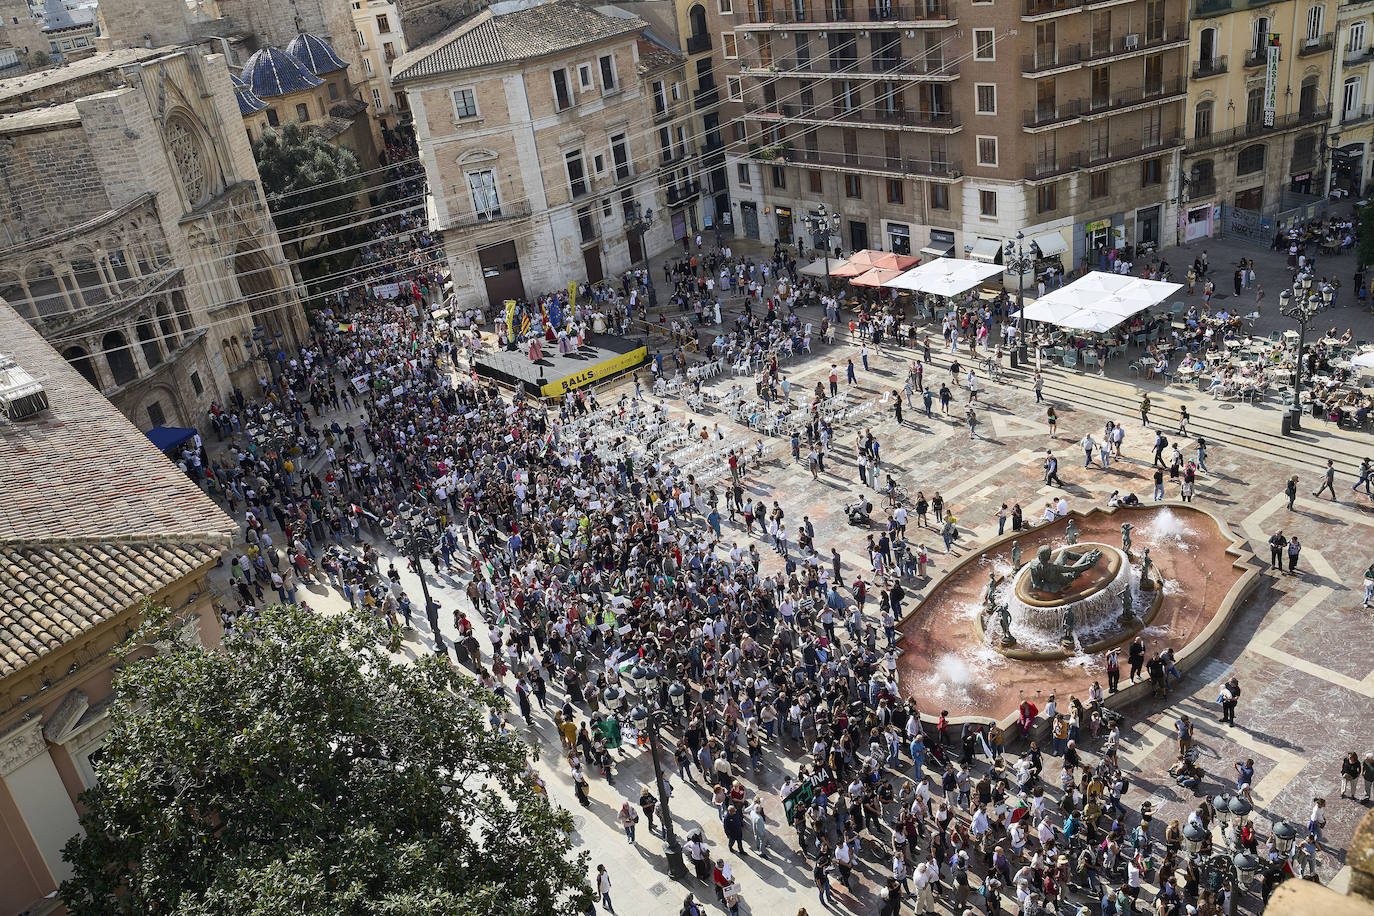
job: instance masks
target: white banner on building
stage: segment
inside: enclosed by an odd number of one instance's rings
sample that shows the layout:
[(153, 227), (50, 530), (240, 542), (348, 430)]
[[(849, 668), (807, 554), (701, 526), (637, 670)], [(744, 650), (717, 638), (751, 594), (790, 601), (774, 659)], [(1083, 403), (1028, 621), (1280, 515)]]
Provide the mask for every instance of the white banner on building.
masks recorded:
[(1263, 123), (1266, 128), (1274, 126), (1275, 121), (1279, 72), (1280, 49), (1276, 35), (1271, 35), (1267, 49), (1267, 64), (1263, 102)]

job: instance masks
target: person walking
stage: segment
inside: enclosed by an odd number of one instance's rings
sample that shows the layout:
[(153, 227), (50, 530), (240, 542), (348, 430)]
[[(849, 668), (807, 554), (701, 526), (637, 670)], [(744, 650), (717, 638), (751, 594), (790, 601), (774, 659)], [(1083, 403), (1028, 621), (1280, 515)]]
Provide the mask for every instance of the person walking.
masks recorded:
[(1238, 678), (1233, 677), (1224, 684), (1219, 696), (1222, 713), (1221, 721), (1232, 726), (1236, 726), (1235, 711), (1241, 692)]
[(1352, 487), (1352, 491), (1358, 491), (1363, 484), (1365, 491), (1368, 495), (1374, 495), (1371, 491), (1371, 483), (1374, 483), (1374, 468), (1371, 467), (1371, 460), (1368, 456), (1362, 459), (1358, 474), (1358, 479)]
[(1368, 801), (1371, 800), (1371, 790), (1374, 789), (1374, 752), (1368, 752), (1362, 761), (1361, 766), (1361, 775), (1364, 787), (1364, 800)]
[(636, 826), (639, 820), (639, 814), (627, 799), (622, 805), (618, 817), (630, 844), (634, 843)]
[(742, 855), (747, 855), (743, 840), (744, 824), (743, 816), (736, 805), (731, 805), (723, 819), (723, 827), (728, 839), (727, 851), (734, 851)]
[(1143, 426), (1149, 426), (1148, 416), (1152, 405), (1148, 395), (1144, 395), (1140, 403), (1139, 409)]
[[(893, 403), (893, 409), (895, 422), (900, 427), (903, 423), (903, 400), (900, 392), (896, 388), (893, 391), (894, 398)], [(908, 389), (908, 398), (910, 393)]]
[(1161, 431), (1157, 429), (1154, 444), (1154, 449), (1153, 464), (1158, 467), (1167, 467), (1163, 459), (1163, 452), (1169, 443), (1167, 439)]
[(1371, 563), (1364, 573), (1363, 580), (1363, 608), (1369, 608), (1374, 607), (1374, 563)]
[(1054, 457), (1052, 453), (1048, 452), (1044, 461), (1044, 469), (1046, 485), (1054, 485), (1063, 488), (1064, 485), (1057, 472), (1058, 466), (1058, 460)]
[(1080, 442), (1080, 445), (1084, 451), (1085, 455), (1085, 468), (1093, 466), (1094, 461), (1094, 454), (1096, 447), (1096, 442), (1091, 433), (1089, 431)]
[(768, 833), (766, 817), (764, 812), (762, 800), (756, 799), (751, 809), (750, 816), (750, 822), (754, 847), (757, 854), (762, 855), (766, 854), (768, 843)]
[(1037, 404), (1043, 402), (1043, 377), (1038, 369), (1034, 375), (1034, 380), (1033, 385), (1035, 396), (1035, 401)]
[(1333, 459), (1328, 459), (1326, 465), (1321, 486), (1312, 495), (1317, 498), (1324, 492), (1330, 491), (1330, 499), (1335, 500), (1336, 496), (1334, 488), (1334, 480), (1335, 472)]
[(1136, 681), (1142, 670), (1146, 657), (1146, 651), (1143, 637), (1137, 636), (1131, 644), (1128, 651), (1129, 669), (1129, 677), (1132, 683)]
[(1294, 509), (1294, 505), (1298, 490), (1298, 477), (1294, 476), (1289, 478), (1285, 486), (1285, 493), (1287, 497), (1287, 507), (1290, 511)]
[(611, 900), (610, 893), (612, 884), (610, 877), (605, 868), (604, 864), (598, 864), (597, 868), (596, 885), (597, 892), (600, 896), (602, 905), (604, 909), (613, 914), (615, 913)]
[(1197, 441), (1196, 450), (1195, 462), (1199, 470), (1205, 473), (1211, 473), (1206, 465), (1206, 457), (1207, 445), (1203, 437), (1198, 437)]
[(1047, 409), (1046, 416), (1046, 420), (1049, 427), (1050, 434), (1052, 439), (1057, 438), (1057, 414), (1052, 406)]
[(966, 408), (966, 420), (969, 431), (969, 440), (976, 438), (976, 433), (977, 417), (974, 409), (971, 405)]
[(1180, 405), (1180, 420), (1177, 433), (1179, 436), (1186, 437), (1188, 434), (1188, 425), (1190, 421), (1190, 417), (1186, 405)]

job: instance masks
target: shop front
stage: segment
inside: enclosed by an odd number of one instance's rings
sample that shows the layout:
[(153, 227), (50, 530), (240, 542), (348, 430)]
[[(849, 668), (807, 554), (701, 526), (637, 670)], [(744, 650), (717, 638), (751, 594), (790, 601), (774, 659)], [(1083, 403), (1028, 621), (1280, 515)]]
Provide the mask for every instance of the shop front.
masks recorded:
[(920, 250), (919, 254), (926, 258), (952, 257), (955, 249), (955, 236), (953, 231), (931, 228), (930, 233), (930, 242)]
[(1184, 222), (1183, 229), (1184, 242), (1189, 243), (1199, 239), (1208, 238), (1213, 235), (1215, 222), (1219, 219), (1219, 207), (1212, 202), (1193, 205), (1192, 203), (1182, 216)]
[(889, 251), (895, 254), (910, 255), (911, 251), (911, 244), (910, 225), (901, 223), (887, 222), (887, 237)]
[(1365, 149), (1363, 143), (1351, 143), (1332, 151), (1332, 170), (1331, 189), (1333, 196), (1346, 197), (1362, 197), (1362, 177), (1364, 170)]
[(777, 207), (775, 211), (776, 215), (777, 235), (778, 240), (784, 244), (789, 244), (793, 242), (793, 212), (791, 208), (785, 207)]
[(1086, 263), (1095, 270), (1110, 270), (1111, 254), (1125, 245), (1125, 229), (1122, 213), (1082, 223), (1081, 236), (1084, 240)]

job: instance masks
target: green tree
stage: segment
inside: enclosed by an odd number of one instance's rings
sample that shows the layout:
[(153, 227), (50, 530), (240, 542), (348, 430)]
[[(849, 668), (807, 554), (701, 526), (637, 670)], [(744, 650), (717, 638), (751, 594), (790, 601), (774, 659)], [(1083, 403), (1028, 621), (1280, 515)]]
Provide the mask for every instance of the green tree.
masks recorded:
[(428, 656), (409, 663), (379, 623), (360, 614), (323, 618), (293, 606), (274, 606), (227, 637), (221, 649), (208, 649), (173, 638), (166, 611), (149, 611), (150, 622), (119, 651), (126, 658), (140, 646), (157, 643), (160, 651), (130, 663), (118, 677), (98, 786), (82, 794), (84, 834), (69, 841), (64, 854), (75, 870), (60, 892), (72, 915), (169, 914), (176, 916), (347, 916), (351, 914), (474, 916), (573, 916), (588, 902), (585, 853), (569, 858), (570, 814), (552, 807), (524, 781), (530, 750), (519, 738), (490, 729), (485, 711), (505, 704), (441, 658)]
[(1374, 264), (1374, 204), (1367, 204), (1359, 209), (1356, 228), (1357, 239), (1356, 254), (1357, 265), (1362, 267)]
[(352, 252), (343, 252), (337, 257), (330, 255), (333, 250), (346, 247), (356, 233), (348, 228), (364, 185), (356, 153), (350, 149), (332, 144), (316, 133), (291, 122), (280, 129), (266, 131), (252, 147), (269, 207), (282, 242), (293, 250), (307, 278), (352, 265)]

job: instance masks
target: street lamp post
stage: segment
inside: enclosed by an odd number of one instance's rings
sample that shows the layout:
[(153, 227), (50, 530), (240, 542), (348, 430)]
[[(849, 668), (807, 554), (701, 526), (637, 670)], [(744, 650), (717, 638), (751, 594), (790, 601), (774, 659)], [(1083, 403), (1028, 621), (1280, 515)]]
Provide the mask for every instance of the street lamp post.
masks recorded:
[(1017, 305), (1018, 309), (1017, 330), (1017, 348), (1015, 354), (1015, 361), (1021, 364), (1027, 363), (1027, 351), (1024, 334), (1024, 285), (1025, 275), (1033, 269), (1033, 260), (1026, 257), (1023, 232), (1018, 230), (1015, 243), (1009, 240), (1005, 243), (1004, 256), (1004, 268), (1016, 274), (1018, 279), (1018, 290)]
[(1315, 300), (1306, 290), (1300, 294), (1284, 290), (1285, 294), (1280, 297), (1280, 314), (1297, 322), (1299, 337), (1296, 362), (1293, 374), (1293, 398), (1290, 413), (1290, 422), (1293, 429), (1301, 429), (1301, 395), (1303, 375), (1303, 364), (1306, 335), (1322, 305), (1320, 299)]
[(665, 709), (659, 694), (660, 673), (652, 667), (640, 664), (627, 673), (627, 678), (641, 696), (641, 701), (629, 714), (637, 729), (648, 738), (660, 805), (664, 834), (663, 850), (670, 876), (677, 881), (687, 876), (682, 846), (675, 833), (664, 774), (659, 757), (658, 731), (670, 715), (675, 719), (679, 716), (686, 701), (686, 689), (676, 681), (667, 689), (666, 694), (671, 701), (672, 710)]
[(638, 235), (640, 242), (641, 254), (649, 287), (650, 306), (654, 305), (656, 300), (655, 290), (652, 276), (649, 270), (649, 258), (647, 248), (647, 233), (653, 224), (654, 213), (652, 207), (646, 210), (640, 202), (635, 201), (626, 207), (626, 226), (627, 230)]
[(801, 219), (808, 232), (813, 238), (813, 243), (818, 243), (823, 250), (825, 271), (828, 284), (829, 280), (828, 264), (829, 260), (829, 244), (832, 237), (838, 235), (840, 227), (840, 214), (829, 212), (825, 204), (821, 202), (813, 212), (803, 215)]
[(422, 561), (423, 557), (432, 555), (441, 538), (438, 520), (424, 510), (404, 505), (397, 508), (394, 521), (382, 521), (383, 527), (389, 542), (412, 560), (419, 578), (425, 603), (425, 613), (433, 634), (436, 653), (448, 654), (446, 644), (439, 630), (438, 610), (440, 606), (431, 598)]

